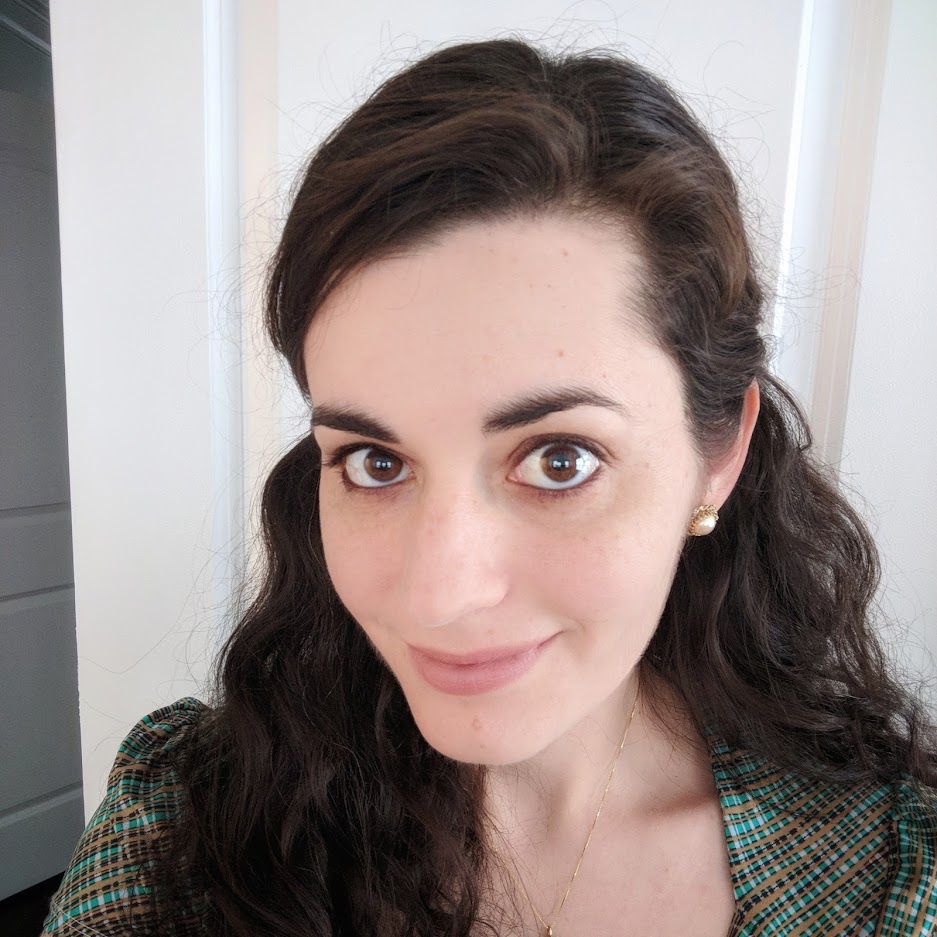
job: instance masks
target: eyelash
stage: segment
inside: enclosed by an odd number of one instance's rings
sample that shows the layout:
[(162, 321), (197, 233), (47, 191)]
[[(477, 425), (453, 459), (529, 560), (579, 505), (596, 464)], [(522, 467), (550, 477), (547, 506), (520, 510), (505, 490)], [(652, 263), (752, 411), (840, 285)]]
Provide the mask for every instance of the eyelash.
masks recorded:
[[(605, 457), (595, 445), (575, 436), (545, 436), (531, 440), (519, 460), (520, 463), (534, 451), (545, 446), (571, 444), (590, 452), (599, 461), (599, 465), (585, 481), (578, 485), (562, 489), (543, 489), (528, 485), (534, 497), (540, 500), (554, 501), (578, 495), (602, 474)], [(404, 461), (401, 457), (392, 451), (370, 444), (364, 444), (359, 442), (344, 445), (335, 450), (324, 463), (329, 469), (341, 468), (340, 477), (345, 489), (351, 493), (369, 496), (380, 496), (390, 493), (396, 484), (374, 487), (361, 487), (350, 482), (344, 470), (343, 461), (352, 453), (365, 449), (372, 449), (376, 452), (387, 454)]]

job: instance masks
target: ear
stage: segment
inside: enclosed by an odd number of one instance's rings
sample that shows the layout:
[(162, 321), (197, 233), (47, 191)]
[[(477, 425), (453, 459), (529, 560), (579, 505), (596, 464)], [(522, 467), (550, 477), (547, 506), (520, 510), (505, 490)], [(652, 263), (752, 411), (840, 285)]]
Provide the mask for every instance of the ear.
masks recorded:
[(705, 497), (702, 503), (713, 504), (718, 510), (728, 498), (736, 483), (746, 460), (752, 435), (760, 409), (760, 389), (757, 381), (753, 381), (745, 392), (737, 437), (729, 450), (710, 471)]

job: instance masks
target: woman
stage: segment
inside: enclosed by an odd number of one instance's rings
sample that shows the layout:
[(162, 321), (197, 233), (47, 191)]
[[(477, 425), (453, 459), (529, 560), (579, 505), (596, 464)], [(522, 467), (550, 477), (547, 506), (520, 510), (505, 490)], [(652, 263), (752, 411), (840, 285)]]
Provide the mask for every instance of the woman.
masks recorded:
[(259, 594), (223, 650), (215, 706), (186, 698), (141, 720), (121, 747), (104, 802), (88, 826), (46, 921), (46, 934), (417, 935), (911, 935), (935, 931), (937, 745), (918, 704), (890, 675), (868, 615), (879, 567), (866, 529), (809, 455), (810, 436), (797, 404), (769, 372), (760, 328), (764, 302), (730, 172), (705, 132), (664, 83), (613, 55), (549, 56), (517, 40), (465, 43), (436, 52), (385, 83), (315, 152), (296, 195), (272, 266), (267, 297), (268, 330), (311, 403), (311, 432), (278, 463), (265, 487), (262, 512), (269, 564)]

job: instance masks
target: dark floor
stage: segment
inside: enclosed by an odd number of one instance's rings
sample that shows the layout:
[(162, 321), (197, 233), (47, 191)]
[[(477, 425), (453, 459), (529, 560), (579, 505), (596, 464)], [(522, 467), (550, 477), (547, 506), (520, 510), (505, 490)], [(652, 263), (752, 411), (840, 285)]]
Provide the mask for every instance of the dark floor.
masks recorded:
[(61, 881), (62, 873), (0, 901), (0, 933), (5, 937), (39, 937), (43, 921), (48, 911), (49, 901)]

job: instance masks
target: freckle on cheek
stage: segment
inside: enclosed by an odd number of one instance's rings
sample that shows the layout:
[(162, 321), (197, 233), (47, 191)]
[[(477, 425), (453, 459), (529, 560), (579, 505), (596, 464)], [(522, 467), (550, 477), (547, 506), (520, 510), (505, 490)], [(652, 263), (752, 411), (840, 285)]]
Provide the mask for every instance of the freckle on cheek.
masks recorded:
[(472, 721), (472, 728), (478, 731), (482, 729), (482, 724), (480, 718), (476, 716)]

